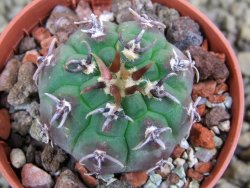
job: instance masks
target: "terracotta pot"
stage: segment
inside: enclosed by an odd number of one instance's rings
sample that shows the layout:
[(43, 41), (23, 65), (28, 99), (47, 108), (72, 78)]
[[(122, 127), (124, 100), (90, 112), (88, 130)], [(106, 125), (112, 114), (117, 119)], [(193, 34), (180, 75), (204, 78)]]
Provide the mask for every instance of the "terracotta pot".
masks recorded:
[[(212, 171), (210, 176), (207, 177), (202, 184), (202, 187), (213, 187), (224, 172), (230, 161), (236, 148), (241, 129), (244, 111), (244, 95), (242, 78), (236, 57), (230, 45), (223, 35), (211, 21), (198, 10), (184, 0), (154, 0), (166, 6), (175, 8), (183, 15), (188, 15), (199, 23), (209, 43), (210, 50), (220, 53), (226, 54), (227, 64), (230, 71), (230, 78), (229, 82), (230, 86), (230, 92), (233, 98), (233, 104), (231, 112), (232, 116), (231, 127), (228, 137), (219, 155), (216, 165)], [(0, 60), (0, 70), (2, 70), (6, 62), (12, 55), (22, 38), (32, 30), (35, 26), (40, 24), (49, 14), (53, 7), (59, 4), (74, 7), (78, 0), (55, 0), (51, 1), (43, 0), (35, 0), (22, 10), (10, 23), (1, 35), (0, 38), (0, 49), (1, 53)], [(8, 147), (4, 142), (0, 142), (0, 171), (13, 188), (22, 187), (19, 179), (17, 177), (11, 167), (8, 160)], [(99, 0), (95, 1), (91, 3), (93, 8), (98, 11), (110, 6), (111, 0)]]

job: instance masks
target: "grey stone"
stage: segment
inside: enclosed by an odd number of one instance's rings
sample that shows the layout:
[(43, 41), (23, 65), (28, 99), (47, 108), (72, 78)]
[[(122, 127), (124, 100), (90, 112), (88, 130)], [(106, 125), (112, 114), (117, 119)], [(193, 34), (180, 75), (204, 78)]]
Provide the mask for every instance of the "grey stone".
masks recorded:
[(44, 149), (41, 155), (42, 165), (46, 171), (48, 171), (52, 173), (56, 173), (59, 169), (62, 162), (63, 163), (67, 158), (67, 156), (65, 152), (61, 149), (54, 146), (53, 148), (50, 144), (47, 144)]
[(167, 8), (167, 7), (160, 4), (155, 3), (154, 6), (156, 16), (157, 14), (158, 20), (159, 21), (165, 24), (167, 29), (169, 26), (170, 28), (170, 26), (174, 20), (178, 19), (180, 16), (180, 15), (175, 9)]
[(18, 71), (18, 70), (20, 66), (20, 62), (15, 59), (11, 59), (7, 64), (4, 69), (0, 75), (0, 91), (4, 91), (8, 93), (17, 81)]
[(224, 179), (220, 179), (217, 185), (216, 184), (216, 188), (238, 188), (238, 186), (237, 186), (233, 184), (232, 184), (226, 180)]
[(86, 187), (72, 171), (67, 169), (68, 170), (63, 171), (57, 179), (55, 186), (55, 188), (86, 188)]
[(217, 154), (217, 150), (215, 149), (210, 150), (208, 149), (200, 148), (196, 148), (197, 152), (196, 150), (195, 156), (202, 162), (208, 162)]
[(231, 182), (235, 184), (239, 187), (244, 187), (244, 184), (248, 182), (249, 182), (250, 172), (250, 165), (245, 163), (241, 161), (236, 158), (233, 158), (231, 162), (231, 164), (225, 175), (225, 178), (230, 180)]
[(19, 45), (19, 53), (23, 53), (29, 50), (35, 49), (37, 46), (35, 42), (35, 39), (33, 37), (27, 36), (25, 37), (24, 37)]
[(250, 132), (246, 132), (242, 134), (239, 139), (238, 145), (244, 148), (249, 147), (250, 145)]
[(250, 124), (246, 121), (244, 121), (242, 125), (242, 129), (241, 132), (242, 134), (248, 131), (249, 131), (250, 127)]
[(9, 188), (9, 185), (5, 179), (3, 178), (1, 174), (0, 175), (0, 187), (3, 188)]
[(249, 34), (250, 30), (250, 26), (248, 25), (243, 25), (240, 31), (240, 39), (245, 41), (250, 42), (250, 38)]
[(66, 42), (70, 34), (72, 34), (75, 30), (76, 32), (77, 26), (73, 22), (77, 20), (77, 16), (74, 11), (73, 11), (69, 8), (65, 6), (59, 5), (57, 5), (52, 11), (46, 23), (46, 28), (59, 39), (59, 42)]
[(129, 7), (132, 7), (132, 5), (130, 1), (126, 0), (122, 1), (118, 0), (114, 0), (113, 2), (112, 0), (112, 11), (114, 14), (115, 19), (116, 17), (116, 22), (121, 23), (127, 21), (129, 21), (134, 20), (132, 15), (128, 10)]
[(3, 15), (0, 15), (0, 32), (2, 32), (6, 26), (8, 22), (7, 21)]
[(37, 93), (37, 87), (32, 78), (36, 68), (32, 63), (28, 62), (21, 65), (18, 74), (18, 81), (10, 91), (10, 92), (7, 99), (9, 104), (13, 105), (17, 105), (22, 104), (30, 100), (28, 99), (32, 94)]
[[(250, 76), (250, 65), (249, 61), (250, 57), (250, 52), (240, 52), (238, 55), (239, 63), (242, 74), (246, 76)], [(249, 34), (250, 32), (250, 26), (249, 29), (248, 36), (250, 36)]]
[(11, 164), (16, 168), (17, 168), (17, 169), (22, 167), (26, 162), (26, 158), (24, 153), (21, 149), (17, 148), (15, 148), (11, 150), (10, 157)]
[(224, 121), (229, 119), (230, 117), (229, 113), (223, 108), (219, 107), (214, 107), (216, 108), (213, 108), (206, 114), (205, 119), (205, 124), (209, 127), (218, 126), (219, 124), (220, 123)]
[(9, 11), (7, 15), (7, 18), (10, 20), (16, 16), (16, 15), (24, 8), (19, 6), (16, 6), (12, 7)]
[(250, 148), (248, 148), (243, 150), (238, 154), (239, 158), (240, 160), (241, 158), (241, 160), (249, 162), (250, 160)]
[(40, 134), (42, 130), (41, 128), (42, 128), (38, 122), (39, 121), (33, 121), (31, 126), (29, 130), (29, 133), (31, 137), (37, 141), (38, 141), (42, 142), (42, 138), (41, 138)]
[(30, 128), (32, 124), (32, 117), (25, 111), (21, 111), (11, 114), (11, 118), (13, 119), (12, 126), (12, 130), (19, 133), (20, 134), (24, 136), (25, 135), (28, 133)]

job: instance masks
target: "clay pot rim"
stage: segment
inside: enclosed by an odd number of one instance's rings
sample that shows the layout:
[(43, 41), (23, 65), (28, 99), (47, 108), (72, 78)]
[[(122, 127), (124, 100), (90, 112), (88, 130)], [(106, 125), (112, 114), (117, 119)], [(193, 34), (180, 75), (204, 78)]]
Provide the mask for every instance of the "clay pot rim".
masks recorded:
[[(227, 64), (230, 70), (230, 90), (230, 94), (232, 94), (233, 99), (232, 114), (235, 114), (231, 122), (232, 127), (231, 128), (226, 141), (221, 151), (216, 165), (212, 171), (210, 176), (206, 178), (202, 184), (202, 187), (213, 187), (222, 175), (229, 163), (235, 150), (240, 135), (244, 111), (244, 94), (243, 83), (240, 70), (236, 56), (229, 43), (224, 36), (214, 24), (204, 15), (200, 11), (184, 0), (157, 0), (153, 1), (170, 6), (168, 7), (174, 7), (183, 15), (188, 15), (199, 23), (210, 43), (212, 50), (221, 53), (225, 53), (227, 58)], [(0, 35), (0, 48), (2, 53), (0, 57), (0, 70), (2, 70), (7, 60), (13, 55), (13, 51), (18, 45), (22, 38), (33, 28), (46, 17), (51, 9), (50, 7), (45, 8), (44, 6), (39, 7), (44, 0), (35, 0), (28, 5), (14, 18)], [(6, 155), (0, 158), (0, 171), (10, 184), (12, 187), (22, 187), (20, 181), (15, 174), (8, 161)], [(70, 5), (75, 6), (77, 0), (54, 0), (49, 3), (51, 7), (56, 4), (60, 4), (70, 6)], [(0, 144), (0, 153), (6, 152), (6, 144), (1, 141)], [(91, 5), (95, 8), (95, 5), (99, 5), (103, 3), (107, 4), (108, 1), (96, 0), (96, 3)], [(38, 11), (37, 7), (46, 10), (46, 15), (43, 13)], [(25, 18), (29, 18), (31, 23), (25, 23)], [(31, 11), (34, 17), (29, 17)], [(213, 43), (212, 38), (217, 42)]]

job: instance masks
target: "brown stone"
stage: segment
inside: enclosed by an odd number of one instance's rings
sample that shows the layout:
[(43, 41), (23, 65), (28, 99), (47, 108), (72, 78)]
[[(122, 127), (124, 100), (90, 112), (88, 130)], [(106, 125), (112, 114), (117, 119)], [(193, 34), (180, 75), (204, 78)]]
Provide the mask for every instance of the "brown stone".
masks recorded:
[(50, 32), (45, 28), (43, 27), (37, 27), (39, 28), (35, 28), (32, 32), (32, 36), (40, 43), (45, 39), (50, 38), (51, 36)]
[(212, 108), (207, 114), (206, 112), (205, 121), (206, 126), (211, 127), (220, 125), (219, 124), (219, 123), (227, 120), (230, 119), (230, 115), (229, 114), (224, 108), (220, 107), (214, 107), (216, 108)]
[(202, 44), (201, 47), (203, 49), (207, 51), (208, 51), (208, 41), (209, 40), (205, 39)]
[(148, 176), (146, 172), (144, 171), (140, 171), (142, 172), (135, 172), (127, 173), (123, 174), (122, 179), (126, 181), (134, 188), (139, 187), (146, 183), (146, 182), (148, 178)]
[(11, 128), (10, 120), (10, 116), (8, 111), (5, 109), (1, 109), (0, 112), (0, 138), (5, 139), (7, 139), (9, 137)]
[(222, 83), (218, 85), (217, 85), (215, 90), (215, 94), (221, 95), (222, 94), (228, 91), (228, 85), (226, 83)]
[(184, 152), (186, 150), (178, 145), (174, 148), (174, 149), (171, 155), (171, 157), (176, 158), (180, 158)]
[(179, 177), (178, 175), (174, 173), (170, 173), (168, 177), (168, 180), (171, 185), (174, 185), (178, 183), (180, 178)]
[(25, 63), (30, 62), (34, 64), (37, 64), (37, 58), (41, 55), (35, 50), (30, 50), (32, 51), (27, 51), (24, 56), (22, 60), (22, 63)]
[(212, 95), (208, 97), (209, 102), (214, 103), (223, 103), (224, 102), (226, 97), (223, 95)]
[(210, 172), (213, 166), (211, 162), (205, 162), (207, 163), (201, 162), (197, 163), (195, 166), (195, 170), (200, 173), (202, 174)]
[(197, 84), (194, 84), (192, 94), (193, 99), (195, 99), (199, 96), (203, 97), (204, 98), (208, 97), (214, 94), (216, 86), (216, 82), (211, 80), (211, 81), (202, 82)]
[(30, 163), (28, 163), (24, 165), (21, 172), (22, 182), (23, 186), (28, 187), (34, 188), (37, 187), (41, 187), (48, 188), (52, 187), (54, 183), (51, 176), (46, 172), (34, 165)]
[(48, 52), (48, 50), (52, 41), (55, 37), (48, 37), (50, 38), (43, 39), (41, 42), (41, 48)]
[(203, 175), (202, 174), (198, 172), (193, 169), (188, 169), (187, 171), (187, 175), (188, 177), (198, 181), (201, 181), (203, 179)]
[(189, 50), (192, 56), (196, 63), (196, 66), (199, 71), (201, 80), (205, 80), (209, 79), (220, 80), (220, 82), (227, 79), (229, 75), (229, 71), (225, 63), (224, 55), (219, 55), (212, 52), (208, 52), (204, 49), (200, 47), (191, 47), (187, 50)]
[(214, 135), (213, 134), (209, 129), (205, 127), (201, 124), (199, 123), (195, 123), (192, 128), (190, 134), (190, 139), (193, 145), (195, 146), (204, 148), (209, 149), (214, 149), (215, 147), (214, 138), (213, 140)]
[(97, 179), (92, 176), (88, 175), (86, 175), (88, 172), (86, 168), (82, 165), (80, 163), (76, 163), (75, 165), (75, 169), (80, 175), (84, 183), (89, 187), (95, 187), (99, 184)]
[(206, 113), (206, 106), (207, 105), (203, 104), (201, 106), (200, 104), (197, 108), (197, 111), (201, 117), (205, 115)]

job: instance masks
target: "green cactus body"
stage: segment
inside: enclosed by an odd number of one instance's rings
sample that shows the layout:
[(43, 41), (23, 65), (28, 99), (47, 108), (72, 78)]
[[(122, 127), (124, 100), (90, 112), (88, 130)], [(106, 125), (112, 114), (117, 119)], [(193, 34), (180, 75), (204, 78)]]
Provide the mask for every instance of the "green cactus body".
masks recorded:
[[(92, 38), (90, 34), (77, 31), (73, 34), (66, 43), (60, 46), (53, 52), (54, 56), (53, 65), (44, 67), (39, 76), (39, 83), (40, 107), (41, 121), (49, 126), (49, 134), (52, 141), (70, 154), (79, 162), (83, 157), (82, 163), (92, 172), (95, 172), (98, 167), (98, 162), (101, 162), (101, 169), (98, 169), (98, 173), (115, 173), (133, 171), (146, 170), (154, 166), (157, 161), (168, 158), (176, 145), (180, 143), (182, 139), (188, 135), (192, 123), (192, 119), (188, 114), (186, 109), (192, 101), (190, 97), (193, 83), (193, 71), (191, 66), (185, 71), (177, 72), (177, 76), (173, 76), (168, 79), (164, 80), (163, 85), (167, 91), (179, 100), (180, 104), (168, 98), (159, 99), (137, 90), (128, 95), (123, 88), (136, 84), (145, 92), (147, 85), (156, 83), (172, 71), (169, 62), (173, 55), (174, 48), (180, 58), (186, 59), (182, 53), (166, 40), (163, 34), (156, 29), (152, 28), (148, 28), (143, 35), (140, 43), (142, 47), (155, 43), (150, 49), (140, 54), (133, 61), (124, 55), (124, 48), (118, 40), (118, 33), (121, 33), (124, 41), (129, 41), (136, 37), (141, 31), (141, 27), (139, 23), (135, 22), (127, 22), (117, 25), (113, 23), (105, 22), (104, 27), (105, 35), (96, 39)], [(98, 83), (101, 79), (100, 64), (98, 64), (98, 57), (109, 68), (117, 55), (117, 51), (121, 55), (120, 60), (127, 72), (134, 72), (139, 69), (152, 63), (152, 65), (140, 79), (130, 84), (128, 80), (119, 78), (121, 71), (115, 73), (111, 73), (114, 85), (120, 90), (121, 98), (120, 108), (124, 113), (134, 121), (123, 118), (114, 119), (103, 131), (102, 129), (105, 121), (105, 116), (101, 113), (91, 115), (86, 118), (88, 113), (98, 108), (104, 109), (108, 103), (112, 105), (116, 103), (118, 99), (111, 94), (107, 88), (96, 89), (92, 89), (88, 92), (80, 92), (85, 89)], [(87, 45), (83, 41), (87, 42), (91, 48), (94, 57), (92, 62), (97, 65), (92, 67), (94, 71), (88, 74), (81, 72), (73, 73), (65, 70), (66, 63), (73, 59), (78, 60), (83, 58), (87, 58), (88, 52)], [(50, 121), (57, 109), (55, 103), (44, 93), (49, 93), (55, 96), (60, 100), (64, 99), (70, 103), (71, 109), (63, 126), (59, 128), (60, 119), (51, 124)], [(156, 128), (161, 129), (170, 127), (158, 135), (166, 148), (163, 148), (152, 139), (149, 142), (138, 149), (138, 144), (145, 140), (152, 129)], [(106, 155), (102, 155), (103, 159), (97, 160), (97, 156), (92, 155), (96, 151), (103, 151)]]

